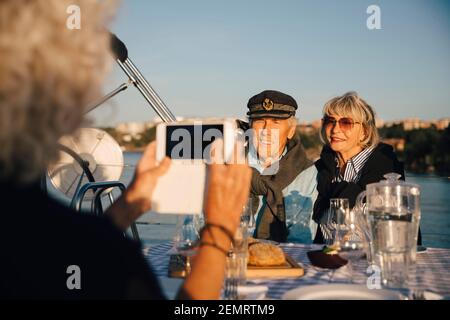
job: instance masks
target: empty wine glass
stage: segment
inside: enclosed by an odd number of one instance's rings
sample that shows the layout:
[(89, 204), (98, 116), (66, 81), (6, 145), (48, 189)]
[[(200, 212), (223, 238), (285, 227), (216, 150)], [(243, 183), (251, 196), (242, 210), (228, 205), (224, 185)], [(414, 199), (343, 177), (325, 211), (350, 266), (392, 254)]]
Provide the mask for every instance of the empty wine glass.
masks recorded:
[(364, 256), (365, 252), (365, 244), (363, 231), (362, 231), (358, 217), (358, 211), (346, 209), (337, 211), (336, 230), (336, 236), (335, 243), (338, 249), (340, 256), (348, 261), (347, 265), (350, 273), (350, 281), (353, 282), (354, 271), (353, 270), (353, 263)]
[(342, 214), (349, 210), (349, 203), (348, 199), (344, 198), (331, 198), (330, 201), (330, 207), (324, 225), (327, 235), (326, 234), (325, 240), (327, 245), (331, 245), (334, 247), (338, 247), (339, 243), (338, 244), (339, 238), (337, 232), (338, 217), (342, 216)]
[(193, 222), (196, 230), (199, 235), (201, 231), (205, 224), (205, 218), (203, 212), (202, 214), (194, 215), (193, 218)]
[(199, 233), (197, 232), (194, 220), (192, 217), (186, 217), (184, 222), (178, 229), (175, 236), (174, 241), (174, 247), (178, 253), (186, 258), (186, 276), (190, 273), (191, 269), (190, 258), (191, 256), (195, 255), (198, 247), (199, 237)]
[(241, 224), (245, 225), (245, 227), (247, 231), (247, 236), (254, 236), (255, 228), (256, 228), (256, 224), (254, 216), (252, 209), (252, 206), (251, 197), (244, 206), (241, 215)]

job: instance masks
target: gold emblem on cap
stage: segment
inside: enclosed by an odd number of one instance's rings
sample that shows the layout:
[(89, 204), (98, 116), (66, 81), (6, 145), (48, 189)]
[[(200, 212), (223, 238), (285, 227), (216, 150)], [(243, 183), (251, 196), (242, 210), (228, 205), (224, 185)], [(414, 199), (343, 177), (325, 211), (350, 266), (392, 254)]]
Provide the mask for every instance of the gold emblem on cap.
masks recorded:
[(273, 109), (274, 105), (273, 101), (268, 98), (265, 98), (262, 104), (263, 108), (267, 111), (271, 111)]

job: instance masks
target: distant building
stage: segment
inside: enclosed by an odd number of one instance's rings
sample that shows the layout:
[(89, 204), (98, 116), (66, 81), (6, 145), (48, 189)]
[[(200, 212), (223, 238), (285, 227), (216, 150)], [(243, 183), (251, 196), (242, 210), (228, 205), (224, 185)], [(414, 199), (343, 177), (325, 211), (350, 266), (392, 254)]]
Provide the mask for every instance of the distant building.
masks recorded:
[(413, 118), (411, 119), (407, 119), (403, 120), (403, 127), (405, 131), (408, 131), (416, 129), (420, 129), (421, 127), (421, 120), (417, 118)]
[(405, 131), (407, 131), (417, 129), (423, 129), (430, 128), (433, 124), (439, 130), (443, 130), (449, 126), (450, 124), (450, 118), (445, 118), (437, 120), (427, 121), (422, 120), (415, 118), (413, 119), (409, 119), (403, 120), (403, 126)]
[(116, 127), (116, 131), (120, 134), (125, 135), (129, 135), (131, 140), (131, 138), (136, 138), (143, 133), (146, 129), (146, 124), (142, 122), (129, 122), (125, 123), (119, 123)]
[(390, 145), (398, 152), (403, 152), (405, 148), (405, 139), (399, 138), (391, 138), (389, 139), (383, 139), (383, 142)]
[(438, 120), (433, 124), (435, 124), (437, 129), (439, 130), (443, 130), (447, 128), (450, 124), (450, 118), (445, 118)]

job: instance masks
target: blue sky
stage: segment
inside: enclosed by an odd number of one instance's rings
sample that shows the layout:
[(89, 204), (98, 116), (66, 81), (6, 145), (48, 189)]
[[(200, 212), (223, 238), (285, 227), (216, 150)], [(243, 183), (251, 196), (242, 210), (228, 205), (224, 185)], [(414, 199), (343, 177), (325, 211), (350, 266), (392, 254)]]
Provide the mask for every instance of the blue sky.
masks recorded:
[[(413, 117), (428, 119), (450, 117), (450, 1), (442, 0), (346, 0), (262, 1), (168, 0), (164, 1), (124, 0), (112, 29), (127, 45), (131, 58), (176, 116), (243, 117), (246, 111), (246, 103), (251, 96), (267, 89), (280, 90), (293, 96), (299, 104), (298, 119), (308, 121), (320, 118), (323, 105), (329, 99), (350, 90), (356, 91), (371, 104), (382, 119), (389, 120)], [(154, 112), (135, 88), (130, 88), (111, 102), (90, 113), (97, 124), (103, 126), (129, 121), (146, 121), (156, 117)], [(368, 5), (377, 4), (381, 10), (381, 30), (369, 30), (366, 25)], [(127, 79), (117, 66), (113, 71), (104, 91), (114, 88)]]

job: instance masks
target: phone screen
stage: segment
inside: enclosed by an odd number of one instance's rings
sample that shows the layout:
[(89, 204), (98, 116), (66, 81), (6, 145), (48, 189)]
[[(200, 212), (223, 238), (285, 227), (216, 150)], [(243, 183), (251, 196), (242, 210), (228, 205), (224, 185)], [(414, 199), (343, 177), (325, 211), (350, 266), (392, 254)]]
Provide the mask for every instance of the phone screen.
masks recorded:
[(218, 138), (223, 138), (224, 130), (224, 124), (214, 124), (212, 125), (168, 125), (166, 128), (166, 156), (172, 159), (204, 159), (209, 157), (210, 144)]

